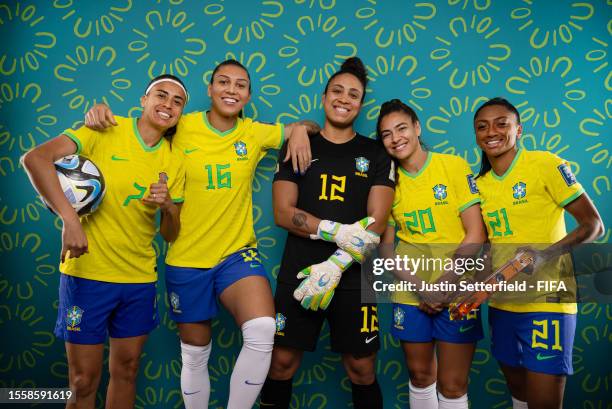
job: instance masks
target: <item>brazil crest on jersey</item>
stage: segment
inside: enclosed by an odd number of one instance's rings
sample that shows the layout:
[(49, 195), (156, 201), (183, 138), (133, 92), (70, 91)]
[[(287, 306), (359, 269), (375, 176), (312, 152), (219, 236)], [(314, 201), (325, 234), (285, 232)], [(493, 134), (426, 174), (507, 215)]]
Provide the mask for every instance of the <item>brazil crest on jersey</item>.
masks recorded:
[[(389, 224), (397, 226), (397, 236), (400, 240), (395, 252), (400, 256), (419, 257), (423, 255), (444, 259), (453, 255), (446, 254), (457, 246), (463, 241), (465, 233), (460, 216), (464, 210), (481, 201), (469, 166), (463, 158), (453, 155), (428, 152), (426, 161), (422, 169), (413, 175), (401, 167)], [(418, 304), (416, 297), (409, 293), (394, 293), (394, 301), (409, 304)], [(443, 272), (438, 272), (434, 275), (428, 274), (427, 281), (434, 281)], [(438, 246), (434, 244), (446, 244)]]
[[(346, 224), (354, 223), (367, 216), (368, 197), (372, 187), (378, 185), (387, 186), (391, 188), (395, 187), (395, 171), (389, 157), (380, 143), (359, 134), (346, 143), (336, 144), (324, 138), (320, 133), (310, 138), (312, 157), (312, 163), (305, 175), (295, 175), (290, 162), (281, 162), (285, 152), (280, 152), (278, 168), (273, 181), (286, 181), (294, 183), (298, 186), (299, 193), (297, 207), (319, 218)], [(278, 278), (279, 282), (297, 286), (301, 280), (296, 278), (297, 273), (304, 268), (323, 261), (330, 257), (337, 248), (335, 243), (322, 240), (313, 240), (288, 233)], [(361, 289), (361, 273), (360, 264), (354, 263), (343, 274), (337, 289)]]
[(160, 171), (168, 175), (168, 188), (173, 201), (182, 203), (185, 178), (182, 153), (163, 138), (154, 146), (150, 147), (145, 144), (137, 128), (137, 119), (115, 116), (118, 125), (101, 132), (82, 127), (76, 130), (68, 129), (62, 133), (73, 140), (77, 147), (76, 153), (91, 159), (99, 168), (104, 177), (106, 185), (106, 194), (98, 210), (91, 215), (80, 218), (87, 237), (89, 252), (78, 258), (67, 259), (59, 268), (65, 274), (93, 280), (121, 283), (144, 283), (157, 281), (156, 256), (152, 244), (156, 231), (155, 214), (159, 208), (145, 204), (140, 200), (147, 196), (149, 185), (158, 181)]
[[(549, 152), (520, 149), (506, 172), (499, 177), (492, 169), (477, 180), (482, 199), (482, 215), (488, 231), (489, 240), (493, 243), (493, 259), (494, 267), (505, 263), (514, 254), (506, 254), (500, 245), (496, 258), (495, 244), (513, 244), (534, 245), (539, 248), (543, 248), (562, 239), (567, 234), (564, 217), (564, 207), (584, 193), (583, 187), (578, 183), (571, 170), (569, 163)], [(572, 303), (548, 303), (503, 305), (492, 300), (490, 305), (502, 309), (519, 312), (537, 311), (546, 312), (563, 312), (572, 313), (576, 312), (576, 305)], [(565, 269), (562, 264), (571, 262), (568, 255), (559, 259), (560, 264), (538, 272), (542, 280), (559, 280), (559, 270)], [(561, 294), (550, 293), (548, 296), (564, 298)]]
[(222, 133), (209, 124), (205, 111), (183, 115), (177, 127), (178, 131), (173, 140), (173, 145), (185, 155), (186, 180), (185, 187), (185, 200), (181, 212), (181, 230), (175, 242), (171, 244), (166, 260), (168, 264), (181, 267), (212, 268), (228, 256), (245, 247), (256, 247), (256, 239), (253, 226), (252, 187), (253, 179), (258, 162), (264, 157), (268, 149), (278, 149), (282, 144), (284, 136), (284, 128), (282, 124), (273, 125), (256, 122), (249, 118), (238, 118), (235, 127)]

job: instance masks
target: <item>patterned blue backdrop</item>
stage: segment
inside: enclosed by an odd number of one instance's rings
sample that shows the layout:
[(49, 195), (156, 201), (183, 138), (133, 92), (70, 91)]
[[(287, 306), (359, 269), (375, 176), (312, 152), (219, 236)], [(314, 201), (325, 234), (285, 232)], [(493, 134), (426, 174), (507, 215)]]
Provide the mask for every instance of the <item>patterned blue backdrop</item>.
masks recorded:
[[(423, 124), (425, 142), (435, 151), (461, 154), (475, 170), (480, 160), (471, 125), (474, 108), (486, 98), (502, 94), (518, 106), (524, 121), (523, 145), (532, 149), (549, 150), (571, 161), (574, 171), (600, 209), (608, 231), (602, 242), (610, 240), (611, 189), (610, 172), (611, 160), (612, 74), (609, 55), (612, 32), (612, 1), (476, 0), (443, 0), (415, 2), (403, 0), (247, 0), (185, 1), (181, 0), (27, 1), (0, 3), (0, 216), (0, 334), (0, 386), (66, 386), (67, 368), (63, 345), (51, 333), (57, 313), (58, 261), (61, 225), (36, 197), (17, 161), (21, 154), (79, 121), (94, 102), (105, 101), (119, 114), (138, 115), (138, 99), (150, 77), (167, 72), (183, 77), (192, 95), (186, 111), (205, 109), (208, 105), (205, 89), (215, 64), (232, 56), (248, 66), (253, 82), (253, 97), (245, 113), (263, 121), (290, 121), (306, 118), (322, 121), (320, 95), (326, 81), (346, 57), (358, 55), (366, 62), (371, 82), (356, 129), (372, 136), (379, 105), (393, 96), (405, 100), (417, 110)], [(574, 352), (575, 375), (568, 379), (565, 407), (579, 409), (611, 409), (611, 305), (581, 303)], [(159, 287), (162, 323), (152, 334), (143, 354), (138, 387), (137, 407), (182, 407), (179, 385), (180, 362), (176, 325), (168, 319), (163, 283)], [(326, 328), (316, 353), (308, 355), (296, 378), (291, 408), (350, 408), (350, 385), (337, 356), (330, 352)], [(275, 155), (270, 154), (261, 162), (254, 183), (255, 227), (266, 268), (276, 277), (285, 234), (272, 223), (270, 184)], [(472, 408), (511, 408), (503, 377), (490, 353), (488, 338), (479, 343), (470, 376), (470, 396)], [(214, 345), (210, 368), (213, 385), (211, 407), (224, 407), (230, 374), (240, 345), (240, 335), (228, 314), (214, 322)], [(384, 390), (386, 408), (406, 408), (408, 400), (408, 380), (399, 346), (385, 331), (376, 371)], [(386, 330), (390, 322), (390, 309), (382, 308), (381, 327)], [(161, 262), (167, 247), (159, 240), (155, 243)]]

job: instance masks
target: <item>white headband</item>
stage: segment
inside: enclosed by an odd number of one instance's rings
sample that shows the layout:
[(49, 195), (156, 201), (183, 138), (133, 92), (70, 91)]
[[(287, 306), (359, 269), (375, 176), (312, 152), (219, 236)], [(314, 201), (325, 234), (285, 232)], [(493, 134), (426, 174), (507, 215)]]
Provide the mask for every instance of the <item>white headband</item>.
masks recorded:
[(160, 83), (165, 82), (170, 82), (179, 86), (184, 92), (186, 96), (186, 102), (188, 101), (189, 97), (189, 95), (184, 86), (179, 82), (171, 78), (161, 78), (151, 83), (147, 88), (145, 92), (146, 96), (154, 86)]

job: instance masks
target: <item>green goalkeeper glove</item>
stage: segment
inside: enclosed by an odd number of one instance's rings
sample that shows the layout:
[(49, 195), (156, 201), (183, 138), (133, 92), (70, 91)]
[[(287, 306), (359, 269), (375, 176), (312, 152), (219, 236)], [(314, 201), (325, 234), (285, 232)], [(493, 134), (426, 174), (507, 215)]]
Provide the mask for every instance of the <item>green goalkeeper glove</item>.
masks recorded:
[(380, 241), (380, 236), (366, 228), (375, 222), (374, 217), (367, 217), (352, 224), (342, 224), (327, 220), (322, 220), (319, 224), (316, 235), (310, 235), (311, 239), (320, 239), (335, 242), (339, 248), (349, 253), (354, 260), (360, 263), (376, 248)]
[(320, 308), (324, 310), (328, 307), (343, 273), (353, 262), (351, 255), (339, 248), (335, 253), (322, 263), (309, 266), (298, 273), (297, 278), (304, 279), (293, 293), (294, 298), (301, 303), (303, 308), (316, 311)]

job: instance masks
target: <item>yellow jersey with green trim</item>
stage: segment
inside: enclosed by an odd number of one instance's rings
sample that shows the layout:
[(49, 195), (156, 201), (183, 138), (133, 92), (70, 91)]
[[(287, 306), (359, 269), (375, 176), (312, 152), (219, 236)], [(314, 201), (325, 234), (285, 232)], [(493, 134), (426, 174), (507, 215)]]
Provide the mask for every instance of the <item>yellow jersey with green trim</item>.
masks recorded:
[[(564, 216), (564, 207), (583, 194), (584, 190), (573, 175), (569, 163), (549, 152), (519, 149), (511, 165), (503, 175), (499, 176), (492, 170), (476, 180), (483, 200), (481, 205), (483, 218), (488, 231), (488, 237), (493, 246), (492, 251), (493, 267), (497, 268), (513, 256), (517, 248), (527, 245), (542, 249), (562, 239), (567, 234)], [(500, 297), (495, 295), (491, 298), (490, 305), (495, 308), (517, 312), (553, 312), (576, 313), (577, 309), (575, 302), (562, 302), (566, 300), (575, 300), (575, 282), (573, 278), (564, 280), (568, 291), (551, 291), (527, 296), (534, 302), (526, 302), (521, 304), (496, 301)], [(553, 263), (548, 263), (535, 273), (538, 280), (560, 280), (560, 271), (571, 271), (571, 258), (565, 254)]]
[[(425, 164), (418, 173), (412, 174), (399, 166), (399, 176), (395, 191), (395, 197), (389, 224), (396, 226), (397, 236), (400, 240), (396, 249), (396, 254), (416, 258), (423, 257), (442, 260), (452, 258), (455, 248), (464, 240), (465, 232), (460, 215), (467, 208), (480, 202), (480, 198), (471, 169), (463, 158), (453, 155), (428, 152)], [(418, 298), (413, 293), (394, 293), (393, 302), (418, 305)], [(429, 282), (435, 281), (443, 271), (430, 271), (425, 275), (417, 273), (420, 278)]]
[(279, 149), (284, 141), (284, 128), (282, 124), (267, 124), (254, 121), (249, 118), (238, 118), (234, 128), (224, 132), (217, 131), (208, 121), (206, 112), (196, 112), (183, 115), (178, 125), (178, 131), (173, 140), (173, 145), (185, 154), (186, 181), (185, 188), (185, 200), (181, 212), (181, 229), (175, 242), (171, 244), (166, 259), (166, 263), (175, 266), (199, 268), (211, 268), (218, 264), (228, 256), (245, 247), (257, 247), (253, 224), (252, 184), (258, 162), (264, 157), (268, 149)]
[(156, 254), (152, 244), (157, 231), (156, 220), (157, 207), (144, 204), (141, 199), (148, 195), (149, 185), (158, 181), (160, 171), (168, 175), (168, 188), (173, 201), (182, 203), (185, 178), (182, 153), (163, 138), (154, 146), (150, 147), (146, 145), (138, 131), (136, 118), (126, 118), (115, 116), (118, 125), (101, 132), (82, 127), (75, 130), (69, 129), (63, 132), (77, 145), (76, 153), (92, 160), (103, 174), (106, 188), (105, 196), (97, 210), (92, 214), (80, 219), (87, 238), (89, 252), (78, 258), (70, 258), (60, 265), (60, 272), (69, 275), (99, 281), (119, 283), (144, 283), (157, 281)]

